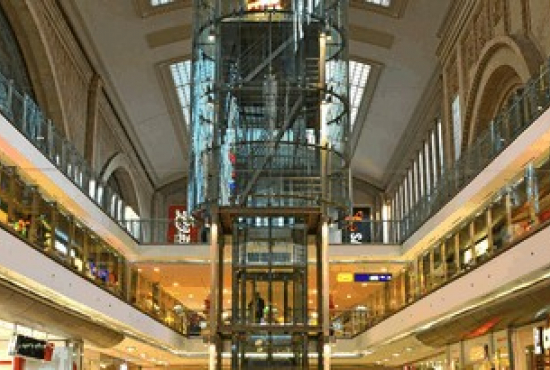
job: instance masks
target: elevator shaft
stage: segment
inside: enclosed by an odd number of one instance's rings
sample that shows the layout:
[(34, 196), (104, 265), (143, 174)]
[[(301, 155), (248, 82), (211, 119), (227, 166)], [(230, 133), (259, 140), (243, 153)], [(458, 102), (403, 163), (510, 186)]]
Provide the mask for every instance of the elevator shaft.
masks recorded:
[(326, 369), (329, 331), (328, 308), (328, 221), (347, 215), (349, 178), (349, 104), (346, 29), (347, 2), (339, 0), (195, 0), (195, 32), (193, 52), (192, 127), (192, 151), (189, 184), (189, 206), (191, 212), (211, 223), (212, 287), (210, 325), (211, 370), (229, 365), (234, 369)]

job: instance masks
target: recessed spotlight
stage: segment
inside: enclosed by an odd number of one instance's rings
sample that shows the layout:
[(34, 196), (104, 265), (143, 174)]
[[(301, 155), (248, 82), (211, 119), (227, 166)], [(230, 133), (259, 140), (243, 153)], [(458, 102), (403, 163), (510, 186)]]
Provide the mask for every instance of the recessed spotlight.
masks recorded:
[(392, 356), (394, 357), (398, 357), (401, 355), (398, 353), (393, 353)]
[(146, 354), (145, 353), (141, 353), (140, 356), (142, 358), (146, 358)]
[(346, 298), (349, 299), (353, 298), (352, 297), (349, 293)]
[(126, 348), (128, 352), (134, 352), (136, 351), (136, 347), (130, 346)]
[(139, 268), (136, 270), (140, 273), (143, 271), (141, 270), (143, 269)]
[(406, 350), (407, 351), (412, 351), (412, 348), (411, 347), (407, 347)]
[(380, 270), (383, 272), (387, 272), (389, 270), (385, 267), (384, 267)]
[(160, 270), (160, 268), (156, 267), (152, 270), (154, 270), (154, 272), (159, 272)]
[(188, 294), (188, 298), (191, 299), (195, 298), (194, 297), (194, 295), (192, 294)]
[(367, 287), (368, 285), (368, 283), (362, 283), (361, 286), (363, 287)]
[(178, 287), (179, 285), (179, 283), (178, 282), (174, 282), (173, 285), (174, 287)]

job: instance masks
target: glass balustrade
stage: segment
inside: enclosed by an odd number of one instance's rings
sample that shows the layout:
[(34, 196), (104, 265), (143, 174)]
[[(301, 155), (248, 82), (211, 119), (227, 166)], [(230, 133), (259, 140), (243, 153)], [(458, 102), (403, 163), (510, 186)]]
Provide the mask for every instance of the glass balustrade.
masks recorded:
[(101, 182), (101, 177), (95, 173), (88, 163), (80, 154), (73, 144), (68, 141), (56, 128), (53, 122), (46, 118), (44, 114), (35, 102), (27, 95), (16, 90), (12, 81), (0, 74), (0, 113), (46, 157), (51, 163), (108, 215), (133, 237), (137, 237), (130, 228), (125, 227), (125, 215), (133, 212), (126, 212), (127, 208), (132, 208), (123, 202), (121, 196), (111, 189), (108, 185)]
[(183, 334), (188, 334), (188, 326), (192, 325), (196, 313), (186, 308), (156, 282), (151, 281), (134, 267), (114, 248), (107, 243), (52, 199), (45, 197), (38, 187), (28, 183), (17, 174), (17, 168), (0, 165), (0, 227), (12, 233), (60, 264), (133, 306), (169, 327)]
[(488, 128), (478, 134), (477, 138), (452, 166), (444, 170), (441, 177), (435, 181), (437, 185), (426, 195), (417, 202), (402, 220), (400, 240), (405, 240), (415, 232), (427, 220), (452, 199), (496, 157), (542, 114), (550, 105), (550, 74), (548, 65), (541, 67), (541, 73), (528, 82), (521, 93), (517, 94), (511, 101), (509, 105), (487, 125), (487, 122), (480, 122), (479, 126)]
[(444, 285), (467, 273), (507, 250), (533, 233), (550, 225), (550, 147), (543, 156), (528, 164), (513, 180), (500, 190), (485, 204), (463, 222), (457, 226), (411, 261), (387, 283), (372, 283), (375, 287), (370, 295), (359, 306), (343, 312), (335, 312), (332, 316), (336, 334), (342, 337), (351, 337), (356, 335)]
[[(425, 221), (439, 210), (480, 172), (543, 112), (548, 108), (550, 101), (550, 79), (548, 68), (544, 67), (538, 77), (532, 79), (526, 86), (498, 116), (490, 123), (485, 131), (479, 134), (476, 140), (451, 167), (445, 170), (432, 191), (420, 199), (402, 220), (377, 221), (361, 221), (356, 223), (371, 230), (367, 235), (361, 235), (361, 241), (353, 238), (360, 235), (347, 227), (341, 227), (333, 235), (334, 244), (359, 243), (363, 244), (374, 243), (400, 244), (416, 231)], [(54, 124), (45, 117), (43, 113), (33, 100), (15, 89), (12, 81), (0, 74), (0, 112), (38, 149), (68, 178), (136, 240), (148, 244), (170, 242), (169, 239), (163, 240), (163, 232), (171, 220), (160, 221), (140, 220), (138, 216), (126, 219), (127, 211), (128, 205), (124, 204), (119, 195), (102, 182), (72, 144), (65, 139), (56, 129)], [(199, 236), (196, 241), (204, 241)]]

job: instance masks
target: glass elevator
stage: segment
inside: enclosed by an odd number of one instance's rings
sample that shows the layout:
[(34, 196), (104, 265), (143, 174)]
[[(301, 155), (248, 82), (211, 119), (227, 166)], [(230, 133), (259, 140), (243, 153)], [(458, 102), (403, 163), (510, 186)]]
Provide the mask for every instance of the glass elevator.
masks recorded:
[(331, 219), (341, 219), (349, 207), (349, 104), (347, 36), (347, 1), (329, 0), (195, 0), (192, 81), (191, 145), (189, 188), (189, 207), (191, 212), (209, 224), (212, 265), (210, 301), (210, 369), (328, 369), (330, 365), (328, 290), (328, 224)]

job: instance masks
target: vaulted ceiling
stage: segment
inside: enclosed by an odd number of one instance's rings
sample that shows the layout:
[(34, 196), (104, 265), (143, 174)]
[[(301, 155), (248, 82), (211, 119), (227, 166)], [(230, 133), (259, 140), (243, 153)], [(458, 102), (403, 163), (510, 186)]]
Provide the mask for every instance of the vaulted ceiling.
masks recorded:
[[(127, 128), (156, 186), (162, 186), (186, 175), (188, 149), (187, 140), (188, 135), (170, 76), (169, 64), (188, 59), (191, 53), (191, 32), (192, 12), (188, 0), (177, 0), (166, 6), (151, 9), (149, 0), (60, 0), (71, 22), (93, 63), (104, 79), (105, 86), (118, 109), (128, 118)], [(350, 54), (353, 59), (368, 63), (373, 66), (353, 135), (355, 154), (352, 161), (353, 174), (383, 188), (388, 178), (389, 164), (437, 67), (438, 32), (452, 0), (393, 0), (390, 9), (368, 4), (363, 0), (352, 0), (350, 15)]]

